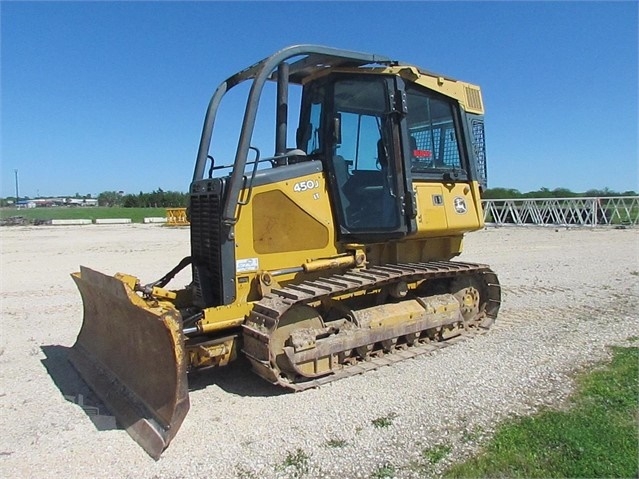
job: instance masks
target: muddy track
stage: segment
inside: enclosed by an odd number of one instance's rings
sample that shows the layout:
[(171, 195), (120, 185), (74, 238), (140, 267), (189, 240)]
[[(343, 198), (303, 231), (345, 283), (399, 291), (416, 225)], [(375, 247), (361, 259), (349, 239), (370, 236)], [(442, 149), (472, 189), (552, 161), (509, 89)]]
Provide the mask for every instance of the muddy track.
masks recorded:
[[(496, 275), (488, 266), (472, 263), (438, 261), (380, 266), (363, 269), (353, 269), (344, 273), (273, 290), (257, 303), (243, 327), (244, 333), (244, 352), (252, 363), (255, 371), (264, 378), (292, 390), (299, 391), (324, 385), (337, 380), (367, 372), (411, 358), (432, 353), (459, 342), (485, 333), (495, 321), (501, 302), (501, 289)], [(283, 315), (295, 307), (349, 294), (379, 289), (400, 282), (411, 284), (419, 281), (454, 280), (461, 278), (474, 278), (481, 283), (480, 289), (485, 292), (480, 311), (467, 327), (454, 337), (434, 341), (427, 329), (409, 333), (415, 337), (407, 342), (402, 334), (384, 340), (392, 340), (394, 346), (399, 339), (398, 347), (377, 350), (373, 354), (358, 358), (350, 357), (319, 377), (312, 379), (292, 380), (281, 373), (275, 364), (272, 338)], [(372, 349), (380, 340), (371, 337), (370, 342), (355, 346)], [(344, 345), (342, 350), (332, 351), (332, 355), (338, 356), (355, 348)]]

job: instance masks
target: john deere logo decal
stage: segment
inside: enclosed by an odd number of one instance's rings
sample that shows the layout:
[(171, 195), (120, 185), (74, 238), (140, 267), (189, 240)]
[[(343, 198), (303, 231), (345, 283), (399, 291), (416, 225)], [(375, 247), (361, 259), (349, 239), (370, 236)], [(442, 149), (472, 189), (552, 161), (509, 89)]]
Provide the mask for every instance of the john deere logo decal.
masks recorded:
[(464, 198), (462, 197), (455, 197), (454, 200), (454, 207), (455, 211), (459, 214), (463, 214), (467, 212), (467, 206)]

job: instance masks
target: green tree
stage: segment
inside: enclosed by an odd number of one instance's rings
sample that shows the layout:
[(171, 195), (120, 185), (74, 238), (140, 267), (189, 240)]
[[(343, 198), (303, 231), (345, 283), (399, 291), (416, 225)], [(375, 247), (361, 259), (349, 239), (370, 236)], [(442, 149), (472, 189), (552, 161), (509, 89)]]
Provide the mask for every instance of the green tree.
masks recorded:
[(502, 188), (498, 187), (499, 188), (493, 188), (487, 189), (482, 193), (482, 198), (487, 199), (506, 199), (519, 198), (523, 195), (519, 190), (515, 189)]
[(118, 192), (112, 191), (106, 191), (98, 194), (98, 202), (99, 206), (106, 206), (111, 207), (116, 206), (120, 206), (122, 202), (122, 196)]
[(139, 196), (137, 196), (132, 194), (128, 194), (123, 196), (122, 200), (122, 205), (125, 207), (133, 207), (131, 208), (138, 207), (142, 206), (144, 205), (140, 205)]
[(569, 198), (578, 196), (578, 193), (576, 193), (567, 188), (566, 188), (559, 187), (552, 190), (551, 195), (556, 198)]

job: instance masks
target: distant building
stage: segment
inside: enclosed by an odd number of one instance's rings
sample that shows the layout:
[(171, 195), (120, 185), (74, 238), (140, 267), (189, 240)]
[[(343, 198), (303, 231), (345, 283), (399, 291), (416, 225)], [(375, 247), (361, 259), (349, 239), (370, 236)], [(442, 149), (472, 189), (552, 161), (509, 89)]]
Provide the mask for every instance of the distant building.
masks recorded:
[(98, 206), (98, 200), (91, 198), (71, 198), (48, 198), (24, 199), (17, 202), (16, 205), (19, 208), (51, 207), (61, 206), (84, 207), (93, 207)]
[(96, 199), (89, 198), (85, 199), (81, 198), (66, 198), (65, 200), (65, 204), (69, 206), (84, 206), (82, 207), (98, 206), (98, 200)]

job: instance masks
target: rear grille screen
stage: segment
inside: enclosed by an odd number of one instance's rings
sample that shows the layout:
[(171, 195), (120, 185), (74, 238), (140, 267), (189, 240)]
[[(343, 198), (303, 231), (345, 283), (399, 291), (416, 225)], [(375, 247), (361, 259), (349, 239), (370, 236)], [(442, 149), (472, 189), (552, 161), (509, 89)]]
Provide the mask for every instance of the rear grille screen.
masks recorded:
[(487, 170), (484, 131), (484, 121), (479, 119), (471, 119), (473, 142), (473, 148), (479, 182), (485, 189), (487, 186)]

